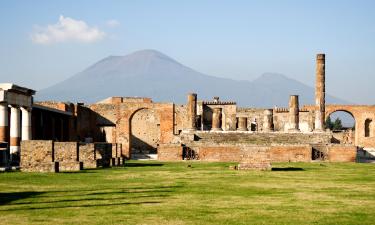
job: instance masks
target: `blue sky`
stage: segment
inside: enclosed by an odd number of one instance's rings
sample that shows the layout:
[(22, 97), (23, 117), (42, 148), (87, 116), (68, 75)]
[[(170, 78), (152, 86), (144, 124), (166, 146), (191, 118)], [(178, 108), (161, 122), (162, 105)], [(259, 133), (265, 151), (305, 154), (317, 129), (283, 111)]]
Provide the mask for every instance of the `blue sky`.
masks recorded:
[[(281, 73), (312, 86), (314, 85), (315, 54), (322, 52), (326, 53), (327, 67), (327, 89), (329, 93), (356, 103), (375, 104), (375, 1), (332, 1), (292, 1), (288, 0), (240, 1), (201, 0), (179, 1), (66, 1), (20, 1), (15, 0), (0, 2), (0, 82), (12, 82), (39, 90), (65, 79), (83, 70), (100, 59), (110, 55), (124, 55), (142, 49), (156, 49), (170, 56), (183, 64), (206, 74), (235, 79), (252, 80), (266, 72), (274, 72)], [(59, 23), (66, 23), (72, 26), (84, 23), (79, 34), (59, 32)]]

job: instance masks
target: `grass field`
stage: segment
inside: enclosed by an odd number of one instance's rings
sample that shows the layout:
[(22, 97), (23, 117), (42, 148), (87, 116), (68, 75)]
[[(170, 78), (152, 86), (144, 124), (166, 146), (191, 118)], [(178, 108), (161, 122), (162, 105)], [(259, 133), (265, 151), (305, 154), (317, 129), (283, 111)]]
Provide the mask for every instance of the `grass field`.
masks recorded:
[(159, 162), (139, 162), (131, 161), (126, 167), (85, 171), (70, 173), (45, 174), (13, 172), (0, 174), (0, 224), (169, 224), (375, 224), (375, 164), (333, 163), (295, 163), (273, 164), (274, 171), (237, 171), (228, 169), (230, 163), (193, 163), (188, 168), (188, 162), (169, 163)]

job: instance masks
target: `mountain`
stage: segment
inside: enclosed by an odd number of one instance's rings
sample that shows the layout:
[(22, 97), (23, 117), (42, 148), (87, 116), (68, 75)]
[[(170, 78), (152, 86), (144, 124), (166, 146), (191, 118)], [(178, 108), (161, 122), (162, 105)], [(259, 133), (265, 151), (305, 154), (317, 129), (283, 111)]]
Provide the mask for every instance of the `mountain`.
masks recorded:
[[(185, 66), (160, 52), (153, 50), (143, 50), (124, 56), (112, 56), (105, 58), (81, 72), (64, 81), (37, 92), (36, 100), (52, 100), (93, 103), (111, 96), (131, 96), (150, 97), (155, 101), (182, 103), (186, 103), (186, 94), (190, 92), (196, 92), (199, 99), (204, 99), (208, 100), (215, 96), (219, 96), (223, 100), (229, 100), (236, 101), (240, 106), (271, 107), (275, 105), (282, 106), (287, 106), (289, 95), (294, 94), (300, 95), (300, 104), (314, 104), (314, 89), (302, 83), (280, 74), (267, 73), (252, 81), (241, 81), (211, 76), (203, 74)], [(329, 95), (326, 98), (328, 103), (345, 103), (345, 101)]]

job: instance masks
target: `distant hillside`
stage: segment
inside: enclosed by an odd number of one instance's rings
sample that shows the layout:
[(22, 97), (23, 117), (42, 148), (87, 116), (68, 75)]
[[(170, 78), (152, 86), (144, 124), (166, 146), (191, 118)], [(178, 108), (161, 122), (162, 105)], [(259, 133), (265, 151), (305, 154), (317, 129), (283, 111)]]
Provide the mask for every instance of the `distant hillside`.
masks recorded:
[[(300, 95), (300, 104), (313, 104), (314, 100), (314, 89), (302, 83), (280, 74), (267, 73), (252, 81), (241, 81), (216, 77), (203, 74), (183, 65), (171, 58), (155, 50), (143, 50), (124, 56), (112, 56), (105, 58), (81, 72), (64, 81), (37, 92), (36, 100), (54, 100), (93, 103), (111, 96), (139, 96), (150, 97), (155, 101), (182, 103), (186, 103), (186, 94), (189, 92), (197, 92), (199, 99), (212, 99), (213, 96), (219, 96), (224, 100), (232, 100), (237, 102), (240, 106), (273, 107), (274, 105), (283, 106), (288, 106), (288, 96), (292, 94), (296, 94)], [(328, 103), (345, 103), (345, 101), (329, 95), (326, 97)]]

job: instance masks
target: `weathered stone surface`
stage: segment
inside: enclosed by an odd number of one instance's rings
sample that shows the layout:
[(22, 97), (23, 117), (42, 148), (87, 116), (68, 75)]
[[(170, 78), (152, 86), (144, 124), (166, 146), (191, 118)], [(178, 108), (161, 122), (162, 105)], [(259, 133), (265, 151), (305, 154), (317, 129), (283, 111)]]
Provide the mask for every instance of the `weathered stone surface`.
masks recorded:
[(79, 146), (79, 162), (80, 160), (83, 164), (83, 167), (84, 169), (89, 168), (96, 168), (98, 167), (98, 163), (96, 159), (95, 152), (94, 143), (80, 143)]
[(245, 148), (243, 152), (243, 156), (238, 166), (239, 171), (240, 170), (271, 170), (271, 162), (269, 148), (267, 147), (253, 147), (249, 148)]
[(271, 162), (310, 162), (312, 159), (312, 149), (311, 145), (305, 144), (301, 144), (303, 145), (275, 145), (270, 147), (270, 156)]
[(173, 161), (182, 160), (183, 158), (182, 153), (183, 155), (183, 146), (182, 148), (181, 144), (160, 144), (158, 148), (158, 160), (165, 161)]
[(76, 142), (54, 142), (54, 161), (63, 162), (78, 162), (79, 155), (78, 154), (78, 143)]
[(331, 162), (354, 162), (356, 161), (357, 151), (357, 147), (356, 147), (352, 145), (328, 145), (328, 160)]
[(20, 163), (21, 171), (34, 172), (55, 172), (55, 166), (53, 152), (53, 142), (51, 141), (33, 140), (33, 141), (30, 140), (26, 141), (21, 141), (21, 159)]

